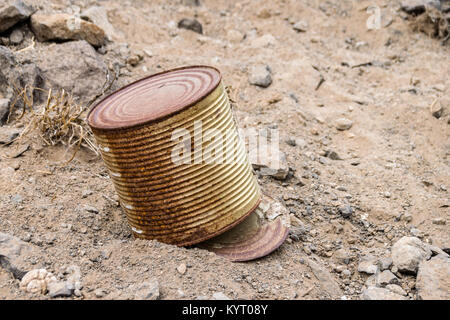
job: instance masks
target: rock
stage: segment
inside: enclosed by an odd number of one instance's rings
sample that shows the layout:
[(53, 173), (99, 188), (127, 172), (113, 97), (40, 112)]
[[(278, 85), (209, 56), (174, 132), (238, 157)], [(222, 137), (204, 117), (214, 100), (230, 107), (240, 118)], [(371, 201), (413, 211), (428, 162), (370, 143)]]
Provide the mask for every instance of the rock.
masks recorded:
[(31, 28), (39, 41), (58, 40), (85, 40), (93, 46), (95, 47), (99, 47), (105, 44), (107, 40), (107, 37), (104, 30), (92, 23), (71, 15), (63, 13), (53, 14), (46, 14), (37, 12), (31, 16)]
[(187, 269), (187, 267), (185, 263), (180, 264), (177, 268), (177, 271), (181, 274), (185, 274)]
[(285, 154), (279, 150), (277, 153), (272, 154), (272, 151), (269, 149), (267, 153), (265, 154), (258, 153), (258, 149), (255, 151), (250, 151), (256, 153), (257, 153), (257, 157), (250, 157), (250, 160), (254, 169), (259, 170), (261, 175), (271, 176), (279, 180), (285, 180), (289, 173), (289, 168)]
[(346, 118), (340, 118), (336, 120), (336, 128), (341, 131), (349, 130), (352, 127), (353, 123), (354, 122)]
[(351, 259), (351, 255), (344, 249), (342, 248), (335, 251), (333, 257), (340, 263), (346, 264), (347, 265), (350, 263)]
[(403, 289), (403, 288), (396, 284), (388, 284), (386, 287), (386, 289), (390, 290), (391, 292), (404, 296), (408, 295), (407, 294)]
[(212, 296), (213, 299), (216, 300), (232, 300), (226, 296), (223, 292), (215, 292)]
[(0, 125), (2, 125), (6, 123), (10, 110), (10, 99), (0, 99)]
[(430, 245), (428, 246), (432, 253), (432, 256), (435, 256), (440, 254), (444, 255), (448, 255), (445, 251), (436, 246)]
[(293, 29), (298, 32), (306, 32), (308, 29), (308, 23), (305, 21), (298, 21), (293, 25)]
[(389, 270), (392, 264), (393, 263), (392, 258), (388, 257), (384, 257), (386, 258), (383, 258), (378, 261), (378, 265), (381, 271), (388, 270)]
[(18, 238), (5, 233), (0, 232), (0, 255), (7, 257), (10, 263), (15, 266), (19, 267), (23, 270), (23, 262), (26, 256), (30, 255), (33, 252), (31, 246), (27, 243), (23, 241)]
[(250, 46), (256, 49), (265, 48), (271, 46), (275, 46), (277, 42), (274, 36), (270, 34), (266, 34), (262, 36), (254, 39), (253, 39)]
[(101, 6), (94, 6), (82, 11), (81, 18), (86, 20), (96, 25), (102, 29), (106, 33), (107, 39), (111, 41), (113, 36), (114, 36), (115, 32), (114, 28), (109, 21), (105, 8)]
[(190, 6), (200, 6), (201, 4), (200, 0), (182, 0), (183, 5)]
[(178, 24), (178, 28), (180, 28), (190, 30), (200, 34), (203, 34), (203, 28), (200, 22), (195, 19), (191, 19), (185, 18), (181, 20), (180, 20)]
[(405, 0), (401, 2), (401, 10), (402, 10), (409, 14), (413, 14), (418, 15), (424, 13), (427, 5), (437, 7), (435, 8), (440, 8), (440, 4), (439, 0)]
[(231, 42), (236, 43), (240, 42), (243, 40), (244, 36), (240, 31), (231, 29), (227, 31), (227, 40)]
[(47, 287), (49, 296), (53, 298), (60, 297), (69, 297), (73, 295), (75, 289), (73, 284), (63, 281), (65, 282), (50, 282)]
[[(0, 46), (0, 94), (7, 96), (12, 95), (10, 84), (15, 84), (17, 88), (22, 88), (28, 85), (37, 88), (43, 88), (45, 82), (40, 70), (34, 63), (29, 62), (21, 64), (14, 56), (13, 52), (6, 47)], [(42, 102), (44, 94), (36, 89), (33, 94), (33, 98), (35, 102)]]
[(13, 265), (6, 256), (0, 255), (0, 267), (7, 271), (11, 273), (15, 279), (21, 280), (23, 277), (27, 272), (20, 269)]
[(360, 297), (364, 300), (406, 300), (406, 297), (402, 296), (391, 291), (387, 289), (381, 288), (379, 288), (371, 286), (365, 290), (364, 291)]
[(350, 218), (352, 216), (353, 212), (353, 208), (351, 206), (347, 204), (348, 205), (344, 205), (340, 207), (339, 207), (338, 211), (340, 215), (344, 218)]
[(99, 214), (99, 210), (98, 209), (94, 207), (89, 205), (85, 205), (84, 207), (84, 211), (85, 210), (88, 212), (97, 214), (98, 212)]
[(375, 274), (378, 272), (378, 268), (376, 258), (372, 256), (368, 255), (369, 256), (364, 256), (362, 257), (358, 266), (358, 272), (362, 273), (371, 274)]
[(10, 43), (14, 45), (18, 45), (23, 42), (24, 36), (22, 30), (16, 29), (12, 31), (9, 38), (10, 39)]
[(377, 275), (376, 282), (377, 286), (379, 286), (383, 287), (389, 284), (398, 284), (399, 282), (398, 278), (390, 271), (389, 270), (385, 270), (378, 274)]
[(333, 278), (331, 274), (322, 266), (315, 262), (310, 259), (305, 259), (312, 271), (315, 276), (319, 281), (322, 291), (328, 294), (332, 298), (337, 298), (342, 296), (342, 291), (339, 286)]
[(46, 79), (46, 87), (51, 88), (54, 90), (63, 89), (72, 94), (77, 101), (86, 102), (90, 100), (95, 96), (100, 93), (104, 85), (107, 73), (107, 68), (105, 64), (92, 47), (85, 41), (81, 40), (52, 45), (46, 48), (46, 54), (39, 56), (37, 64)]
[(334, 151), (329, 150), (325, 152), (325, 156), (333, 160), (342, 160), (342, 158)]
[(392, 255), (393, 264), (397, 267), (400, 272), (405, 273), (416, 274), (419, 265), (421, 261), (428, 260), (431, 256), (431, 251), (428, 246), (419, 239), (415, 237), (403, 237), (395, 243), (392, 248)]
[(45, 294), (50, 283), (57, 282), (56, 277), (51, 273), (44, 269), (35, 269), (28, 272), (22, 279), (20, 283), (20, 288), (25, 291), (31, 293), (40, 293)]
[(95, 290), (94, 293), (97, 299), (98, 298), (102, 298), (106, 296), (107, 295), (107, 291), (106, 290), (102, 288), (99, 288)]
[(134, 299), (137, 300), (155, 300), (159, 299), (160, 294), (159, 287), (159, 282), (155, 279), (149, 282), (145, 282), (135, 287), (134, 292)]
[(291, 226), (289, 229), (289, 236), (292, 240), (297, 241), (306, 241), (306, 238), (308, 234), (308, 230), (303, 226)]
[(377, 279), (376, 275), (372, 275), (370, 276), (369, 276), (365, 282), (365, 286), (367, 287), (376, 286), (377, 284)]
[(436, 99), (430, 106), (430, 112), (434, 117), (438, 119), (442, 116), (444, 108), (443, 103), (438, 99)]
[(450, 300), (450, 259), (448, 255), (441, 255), (441, 254), (432, 258), (428, 261), (422, 261), (419, 266), (416, 282), (416, 287), (418, 291), (418, 295), (421, 299), (428, 300)]
[(270, 67), (267, 65), (256, 65), (251, 68), (249, 78), (249, 83), (263, 88), (266, 88), (271, 85), (272, 82), (271, 71)]
[(433, 224), (438, 225), (444, 225), (446, 224), (446, 220), (442, 218), (434, 218), (432, 221)]
[(33, 14), (34, 10), (30, 5), (21, 0), (2, 0), (3, 4), (0, 4), (0, 33), (5, 31), (12, 27), (16, 24), (29, 18), (29, 16)]

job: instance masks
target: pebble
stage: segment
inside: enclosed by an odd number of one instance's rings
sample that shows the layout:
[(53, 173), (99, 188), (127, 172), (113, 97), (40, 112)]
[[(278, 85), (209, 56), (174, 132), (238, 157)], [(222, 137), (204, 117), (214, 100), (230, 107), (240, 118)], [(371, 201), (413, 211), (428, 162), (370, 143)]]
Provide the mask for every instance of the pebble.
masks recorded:
[(349, 130), (353, 125), (353, 121), (350, 120), (346, 118), (340, 118), (336, 120), (336, 124), (335, 124), (337, 129), (341, 131)]
[(394, 293), (404, 296), (408, 295), (407, 294), (403, 289), (402, 287), (396, 284), (389, 284), (386, 286), (386, 290), (387, 289)]
[(434, 218), (432, 221), (433, 224), (438, 225), (444, 225), (446, 224), (446, 220), (442, 218)]
[(399, 282), (398, 278), (390, 271), (389, 270), (385, 270), (378, 274), (377, 275), (376, 282), (377, 286), (379, 286), (383, 287), (389, 284), (398, 284)]
[(371, 274), (376, 274), (378, 271), (378, 267), (376, 262), (377, 262), (375, 257), (368, 255), (369, 256), (364, 256), (362, 257), (358, 266), (358, 272), (362, 273)]
[(183, 18), (185, 19), (180, 20), (178, 24), (178, 28), (180, 28), (193, 31), (194, 32), (201, 34), (203, 34), (203, 28), (201, 23), (195, 19)]
[(94, 293), (97, 298), (102, 298), (106, 296), (107, 292), (105, 289), (99, 288), (95, 290)]
[(49, 296), (53, 298), (60, 297), (69, 297), (73, 294), (75, 289), (73, 284), (68, 282), (63, 281), (65, 282), (53, 282), (49, 283), (48, 288), (48, 292)]
[(298, 21), (293, 25), (293, 29), (298, 32), (306, 32), (308, 29), (308, 23), (305, 21)]
[(134, 299), (139, 300), (155, 300), (159, 299), (160, 295), (160, 289), (158, 280), (154, 279), (153, 280), (146, 282), (145, 282), (141, 284), (136, 287), (134, 295)]
[(223, 292), (215, 292), (212, 296), (214, 300), (231, 300), (230, 298), (226, 296)]
[(339, 207), (338, 211), (340, 215), (344, 218), (350, 218), (352, 216), (353, 212), (353, 208), (351, 206), (347, 204), (348, 205), (344, 205), (340, 207)]
[(181, 274), (185, 274), (187, 269), (187, 267), (185, 263), (180, 264), (177, 268), (177, 271)]
[(18, 29), (14, 29), (10, 35), (9, 40), (10, 38), (10, 43), (14, 45), (18, 45), (23, 42), (24, 37), (22, 31)]
[(371, 286), (372, 287), (369, 287), (362, 293), (361, 298), (364, 300), (407, 300), (404, 296), (397, 294), (387, 289), (383, 288), (379, 288)]
[(250, 84), (258, 86), (264, 88), (266, 88), (270, 86), (272, 82), (271, 70), (269, 66), (267, 65), (259, 64), (261, 65), (256, 65), (252, 66), (250, 70), (250, 74), (248, 79)]
[(98, 209), (94, 207), (89, 205), (85, 205), (84, 208), (87, 212), (98, 214), (99, 212), (99, 210)]

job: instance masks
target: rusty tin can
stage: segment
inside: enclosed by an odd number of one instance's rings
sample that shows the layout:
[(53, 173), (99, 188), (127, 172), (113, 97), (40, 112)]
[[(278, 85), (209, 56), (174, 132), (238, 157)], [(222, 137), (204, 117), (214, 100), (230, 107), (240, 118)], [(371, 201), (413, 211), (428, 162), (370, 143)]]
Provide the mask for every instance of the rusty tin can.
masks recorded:
[[(237, 128), (220, 72), (216, 68), (205, 66), (194, 66), (170, 70), (150, 76), (123, 87), (102, 100), (90, 111), (87, 120), (95, 136), (124, 211), (135, 237), (149, 239), (156, 239), (162, 242), (183, 246), (199, 243), (222, 233), (236, 225), (253, 212), (261, 200), (260, 189), (247, 157), (245, 147), (238, 135)], [(217, 157), (222, 152), (221, 162)]]

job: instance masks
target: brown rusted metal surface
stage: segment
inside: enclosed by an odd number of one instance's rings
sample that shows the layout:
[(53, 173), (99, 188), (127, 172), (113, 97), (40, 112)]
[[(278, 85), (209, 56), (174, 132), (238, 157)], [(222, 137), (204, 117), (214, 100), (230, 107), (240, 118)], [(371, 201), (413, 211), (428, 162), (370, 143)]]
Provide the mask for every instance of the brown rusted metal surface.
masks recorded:
[[(266, 256), (278, 248), (287, 238), (289, 231), (288, 215), (279, 216), (274, 221), (269, 221), (264, 218), (267, 214), (274, 214), (273, 210), (269, 209), (270, 212), (263, 212), (266, 210), (261, 204), (257, 209), (242, 222), (233, 228), (220, 235), (199, 244), (200, 247), (213, 252), (235, 262), (242, 262), (257, 259)], [(263, 201), (269, 200), (270, 202), (274, 202), (265, 195)]]
[[(181, 246), (195, 244), (222, 233), (239, 223), (257, 207), (261, 198), (260, 190), (248, 160), (244, 145), (237, 135), (237, 129), (226, 92), (222, 84), (220, 73), (214, 68), (202, 66), (177, 69), (147, 77), (123, 88), (104, 99), (91, 110), (88, 120), (101, 150), (102, 156), (126, 214), (134, 235), (139, 238), (152, 239)], [(172, 161), (171, 152), (178, 142), (171, 139), (174, 129), (186, 129), (193, 138), (195, 121), (201, 121), (203, 132), (213, 128), (225, 133), (224, 148), (233, 151), (233, 161), (226, 163), (199, 163), (177, 164)]]

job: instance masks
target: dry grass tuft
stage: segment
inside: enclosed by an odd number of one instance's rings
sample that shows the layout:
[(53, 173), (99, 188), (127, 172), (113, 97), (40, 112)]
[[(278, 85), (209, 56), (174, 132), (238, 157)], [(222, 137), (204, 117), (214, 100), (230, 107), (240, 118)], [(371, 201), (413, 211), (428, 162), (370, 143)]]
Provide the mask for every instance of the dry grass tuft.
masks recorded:
[[(26, 86), (22, 89), (15, 88), (16, 97), (11, 105), (10, 116), (18, 101), (22, 101), (22, 113), (14, 120), (17, 121), (25, 117), (27, 124), (25, 128), (17, 139), (20, 139), (32, 132), (37, 131), (44, 142), (48, 145), (54, 146), (61, 143), (67, 147), (67, 151), (73, 149), (73, 154), (66, 163), (71, 162), (82, 145), (99, 156), (98, 148), (95, 142), (94, 137), (90, 129), (86, 124), (84, 119), (86, 108), (74, 102), (73, 97), (64, 90), (54, 91)], [(46, 102), (42, 105), (38, 106), (34, 106), (33, 95), (34, 90), (38, 90), (46, 93), (47, 97)], [(8, 116), (8, 122), (10, 121)]]

